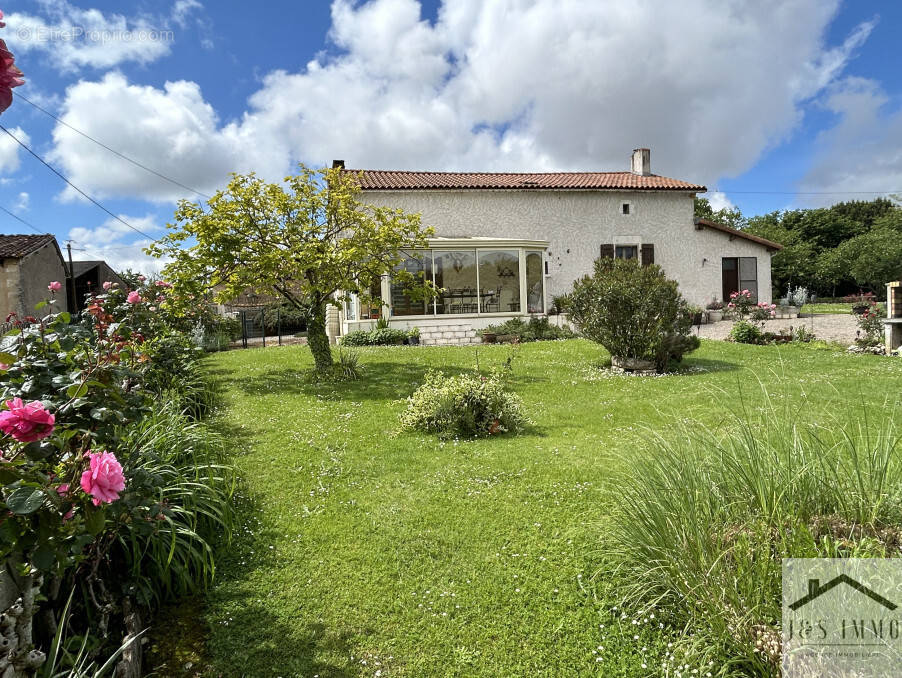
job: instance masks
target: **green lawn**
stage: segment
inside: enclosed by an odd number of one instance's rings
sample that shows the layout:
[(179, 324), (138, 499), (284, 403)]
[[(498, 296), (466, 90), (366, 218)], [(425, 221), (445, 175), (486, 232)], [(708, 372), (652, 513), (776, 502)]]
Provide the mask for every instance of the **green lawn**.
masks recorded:
[[(810, 303), (804, 305), (801, 310), (801, 313), (810, 314), (850, 314), (852, 310), (852, 303)], [(884, 308), (886, 304), (880, 303), (880, 307)]]
[[(360, 382), (311, 386), (303, 376), (312, 363), (305, 347), (266, 348), (217, 354), (210, 367), (224, 386), (223, 425), (231, 430), (252, 509), (228, 553), (224, 554), (204, 611), (209, 627), (207, 654), (217, 676), (652, 676), (676, 631), (652, 611), (632, 610), (622, 618), (617, 575), (606, 566), (604, 541), (612, 469), (642, 449), (650, 427), (667, 434), (675, 419), (693, 417), (715, 426), (740, 399), (740, 387), (754, 398), (759, 378), (775, 396), (799, 404), (800, 417), (898, 397), (902, 360), (799, 347), (759, 347), (707, 341), (687, 360), (685, 374), (653, 378), (615, 377), (597, 368), (605, 352), (585, 340), (478, 348), (481, 369), (499, 365), (514, 352), (512, 386), (523, 398), (535, 424), (525, 435), (446, 443), (418, 434), (391, 435), (403, 403), (430, 367), (459, 372), (476, 367), (476, 347), (384, 347), (359, 350), (365, 373)], [(717, 669), (703, 664), (697, 676)]]

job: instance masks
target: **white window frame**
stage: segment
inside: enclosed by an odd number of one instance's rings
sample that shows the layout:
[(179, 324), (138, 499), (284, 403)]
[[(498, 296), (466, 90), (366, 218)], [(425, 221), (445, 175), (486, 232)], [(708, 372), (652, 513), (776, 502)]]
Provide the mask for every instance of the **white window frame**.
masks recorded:
[[(476, 289), (481, 290), (479, 276), (479, 253), (485, 251), (518, 250), (520, 299), (520, 311), (503, 311), (486, 313), (479, 310), (475, 313), (437, 314), (437, 298), (432, 298), (432, 314), (394, 316), (391, 304), (391, 281), (388, 275), (383, 276), (381, 283), (383, 316), (398, 321), (451, 318), (523, 316), (543, 315), (547, 308), (547, 287), (545, 279), (549, 274), (544, 274), (544, 269), (549, 243), (545, 241), (495, 239), (481, 238), (459, 239), (439, 238), (428, 241), (428, 245), (423, 251), (433, 257), (432, 273), (434, 282), (435, 270), (434, 253), (444, 251), (474, 251), (476, 256)], [(526, 252), (537, 252), (541, 257), (542, 313), (528, 313), (528, 308), (526, 272)], [(355, 299), (356, 304), (356, 317), (360, 319), (359, 299)]]

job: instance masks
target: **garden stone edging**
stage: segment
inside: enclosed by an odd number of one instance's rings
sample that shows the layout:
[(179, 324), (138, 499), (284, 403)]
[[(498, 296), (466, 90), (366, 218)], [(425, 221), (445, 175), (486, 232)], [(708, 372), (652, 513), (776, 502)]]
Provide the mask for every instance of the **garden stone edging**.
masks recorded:
[(617, 356), (612, 356), (611, 361), (612, 371), (619, 373), (629, 373), (639, 375), (652, 375), (657, 374), (655, 363), (651, 361)]

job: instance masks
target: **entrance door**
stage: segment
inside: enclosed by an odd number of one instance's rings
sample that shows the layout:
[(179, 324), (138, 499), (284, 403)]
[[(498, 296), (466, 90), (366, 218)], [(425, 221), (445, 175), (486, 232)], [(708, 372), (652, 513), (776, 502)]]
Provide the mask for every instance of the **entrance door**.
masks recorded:
[(739, 271), (738, 258), (734, 257), (728, 258), (726, 257), (722, 259), (722, 299), (725, 303), (729, 302), (731, 294), (739, 291)]

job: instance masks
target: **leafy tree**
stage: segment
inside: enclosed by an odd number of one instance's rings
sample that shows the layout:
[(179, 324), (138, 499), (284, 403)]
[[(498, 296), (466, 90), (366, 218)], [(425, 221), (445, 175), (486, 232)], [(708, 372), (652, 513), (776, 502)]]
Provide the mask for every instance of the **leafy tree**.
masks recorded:
[(421, 228), (419, 215), (404, 213), (400, 210), (367, 205), (358, 200), (359, 186), (356, 176), (336, 169), (313, 170), (302, 166), (299, 174), (285, 178), (282, 184), (267, 183), (253, 175), (232, 174), (232, 181), (209, 200), (206, 207), (184, 200), (179, 203), (169, 234), (147, 251), (154, 256), (172, 257), (163, 274), (175, 285), (175, 292), (184, 296), (212, 293), (217, 301), (225, 302), (248, 290), (280, 297), (300, 311), (307, 312), (308, 341), (318, 373), (329, 370), (333, 363), (326, 330), (326, 311), (329, 304), (336, 305), (351, 292), (367, 298), (369, 290), (388, 272), (409, 289), (413, 296), (434, 294), (430, 283), (398, 269), (406, 250), (424, 249), (432, 229)]
[(837, 269), (847, 271), (856, 284), (863, 288), (879, 293), (887, 282), (902, 279), (902, 230), (885, 227), (874, 229), (845, 242), (835, 249), (833, 257)]
[(701, 197), (695, 197), (695, 217), (702, 218), (734, 228), (741, 229), (745, 226), (747, 220), (743, 216), (738, 208), (722, 208), (718, 210), (714, 210), (707, 198)]

